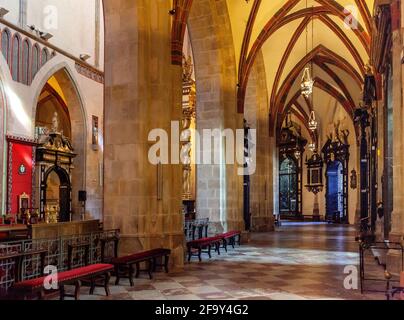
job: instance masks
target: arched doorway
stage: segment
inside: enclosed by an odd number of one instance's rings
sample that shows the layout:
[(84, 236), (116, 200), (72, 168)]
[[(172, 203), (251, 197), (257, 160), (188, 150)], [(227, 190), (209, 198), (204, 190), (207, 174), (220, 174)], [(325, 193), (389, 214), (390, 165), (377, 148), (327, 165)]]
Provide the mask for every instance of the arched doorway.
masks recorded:
[(66, 222), (71, 221), (71, 185), (70, 180), (69, 173), (61, 167), (56, 166), (51, 168), (45, 173), (41, 187), (41, 192), (42, 196), (41, 199), (44, 207), (52, 208), (56, 208), (59, 213), (58, 218), (58, 222)]
[(327, 181), (326, 204), (326, 219), (329, 221), (334, 221), (339, 222), (345, 220), (344, 201), (344, 169), (343, 164), (339, 161), (333, 161), (328, 164), (326, 174)]
[(279, 204), (280, 202), (280, 212), (281, 216), (287, 217), (291, 216), (295, 216), (299, 213), (298, 196), (298, 165), (296, 160), (290, 157), (286, 157), (280, 164), (279, 179), (279, 183), (280, 189), (279, 193), (280, 197)]
[(349, 135), (348, 131), (343, 132), (338, 129), (333, 139), (329, 138), (322, 150), (327, 167), (326, 176), (326, 217), (327, 221), (337, 223), (349, 223), (348, 200), (349, 191), (348, 184), (348, 170), (350, 154), (349, 151), (350, 146), (347, 139)]
[[(72, 220), (79, 219), (82, 208), (78, 198), (79, 190), (86, 190), (86, 144), (87, 140), (86, 125), (84, 109), (77, 85), (72, 76), (68, 66), (61, 65), (56, 72), (52, 70), (44, 80), (41, 91), (37, 95), (37, 103), (34, 110), (35, 118), (35, 132), (39, 143), (36, 154), (37, 154), (35, 174), (36, 183), (35, 202), (40, 205), (39, 209), (43, 216), (46, 210), (42, 192), (43, 186), (46, 182), (44, 178), (45, 173), (49, 171), (51, 167), (56, 166), (61, 168), (68, 173), (71, 197), (71, 205), (69, 209), (73, 214)], [(59, 209), (64, 210), (61, 205)], [(57, 127), (55, 131), (55, 123)]]

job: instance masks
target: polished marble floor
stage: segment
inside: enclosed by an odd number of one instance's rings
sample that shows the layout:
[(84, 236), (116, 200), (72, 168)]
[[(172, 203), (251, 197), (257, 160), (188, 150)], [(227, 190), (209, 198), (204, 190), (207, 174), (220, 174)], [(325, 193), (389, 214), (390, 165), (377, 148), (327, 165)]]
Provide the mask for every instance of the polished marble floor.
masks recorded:
[[(320, 224), (297, 224), (292, 223), (281, 226), (275, 233), (263, 233), (253, 234), (249, 243), (221, 255), (216, 255), (210, 260), (206, 258), (201, 264), (195, 259), (191, 264), (186, 264), (184, 270), (167, 274), (157, 273), (154, 280), (149, 280), (144, 276), (135, 281), (135, 287), (131, 288), (125, 278), (119, 287), (111, 285), (112, 296), (107, 298), (103, 296), (103, 290), (98, 288), (94, 296), (85, 295), (87, 291), (83, 289), (81, 299), (146, 300), (220, 300), (225, 299), (292, 300), (347, 299), (351, 300), (376, 299), (386, 299), (382, 293), (367, 293), (362, 295), (359, 290), (348, 290), (344, 288), (344, 281), (347, 276), (344, 272), (345, 266), (358, 266), (358, 246), (354, 239), (355, 233), (352, 227)], [(373, 271), (383, 278), (383, 270), (370, 258), (369, 264), (375, 264)]]

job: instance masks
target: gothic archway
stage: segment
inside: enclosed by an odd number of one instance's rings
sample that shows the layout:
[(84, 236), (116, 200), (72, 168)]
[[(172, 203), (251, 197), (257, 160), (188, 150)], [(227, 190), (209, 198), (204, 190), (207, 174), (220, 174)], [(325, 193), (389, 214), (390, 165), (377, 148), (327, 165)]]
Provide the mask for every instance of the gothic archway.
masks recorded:
[(72, 209), (72, 201), (70, 175), (63, 167), (55, 166), (50, 168), (46, 172), (42, 171), (41, 174), (41, 207), (57, 207), (59, 212), (58, 219), (59, 222), (66, 222), (71, 221)]
[[(347, 137), (342, 139), (339, 135), (333, 139), (329, 138), (322, 150), (324, 156), (324, 160), (327, 165), (327, 168), (338, 176), (327, 174), (326, 177), (326, 213), (327, 213), (326, 217), (329, 222), (342, 223), (349, 223), (348, 200), (349, 191), (348, 170), (350, 154), (349, 151), (350, 146), (347, 142)], [(342, 195), (334, 194), (334, 185), (335, 179), (336, 177), (337, 183), (342, 183), (342, 186), (338, 187), (337, 193), (342, 191)], [(334, 208), (335, 201), (340, 201), (343, 203), (339, 206), (337, 202), (337, 208)], [(337, 179), (342, 178), (341, 182)], [(338, 200), (339, 196), (342, 199)], [(331, 182), (330, 179), (334, 179)]]
[[(41, 134), (41, 128), (48, 127), (49, 130), (54, 111), (57, 111), (60, 126), (59, 131), (69, 141), (72, 148), (71, 152), (74, 153), (74, 169), (71, 173), (72, 212), (77, 216), (80, 212), (81, 208), (78, 197), (79, 190), (86, 190), (86, 149), (87, 133), (85, 109), (81, 97), (78, 86), (71, 73), (67, 65), (61, 64), (49, 71), (46, 76), (42, 78), (39, 88), (41, 88), (37, 95), (37, 99), (34, 107), (36, 135)], [(41, 182), (38, 178), (41, 176), (39, 164), (37, 162), (36, 174), (37, 188)], [(36, 203), (41, 203), (40, 190), (37, 189), (36, 196)]]

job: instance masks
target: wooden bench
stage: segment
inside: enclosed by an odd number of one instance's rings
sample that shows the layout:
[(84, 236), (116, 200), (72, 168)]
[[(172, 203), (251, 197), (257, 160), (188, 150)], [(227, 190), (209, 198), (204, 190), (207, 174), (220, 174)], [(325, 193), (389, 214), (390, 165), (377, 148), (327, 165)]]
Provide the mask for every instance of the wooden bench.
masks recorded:
[(212, 237), (204, 238), (196, 240), (189, 241), (187, 244), (188, 256), (188, 262), (190, 262), (192, 257), (194, 256), (198, 256), (200, 263), (202, 260), (202, 253), (207, 253), (210, 259), (212, 257), (211, 252), (213, 246), (215, 250), (220, 256), (220, 244), (223, 239), (221, 236), (215, 236), (217, 237)]
[[(36, 297), (41, 300), (45, 299), (46, 294), (53, 293), (59, 290), (60, 296), (60, 300), (63, 300), (67, 297), (72, 297), (78, 300), (80, 295), (81, 281), (84, 279), (98, 279), (101, 275), (104, 279), (104, 285), (107, 295), (110, 295), (109, 288), (110, 272), (113, 271), (113, 265), (105, 264), (97, 264), (83, 267), (75, 269), (57, 273), (58, 290), (46, 290), (44, 283), (47, 281), (47, 276), (43, 276), (35, 279), (23, 281), (15, 284), (12, 289), (13, 293), (25, 299)], [(67, 294), (64, 287), (68, 285), (75, 285), (75, 291), (73, 295)]]
[(221, 237), (223, 242), (223, 247), (227, 253), (228, 250), (227, 249), (228, 245), (231, 245), (233, 248), (234, 249), (236, 244), (239, 244), (237, 245), (241, 246), (241, 232), (239, 231), (232, 231), (225, 233), (217, 236), (220, 237)]
[[(82, 243), (78, 244), (68, 244), (68, 252), (67, 271), (60, 272), (56, 273), (58, 285), (58, 290), (46, 289), (44, 283), (49, 278), (42, 273), (40, 278), (18, 282), (12, 288), (13, 293), (24, 298), (32, 298), (36, 296), (40, 300), (44, 299), (46, 295), (59, 292), (61, 301), (67, 297), (71, 297), (78, 301), (80, 294), (80, 289), (82, 286), (86, 286), (90, 287), (90, 294), (94, 294), (95, 288), (98, 287), (103, 287), (107, 296), (110, 296), (109, 284), (111, 273), (113, 270), (113, 265), (109, 264), (99, 264), (89, 265), (89, 257), (90, 243)], [(85, 253), (82, 256), (84, 266), (82, 267), (74, 268), (74, 253), (77, 257), (80, 253), (80, 250)], [(74, 286), (75, 288), (74, 294), (67, 294), (65, 290), (65, 286)], [(43, 264), (41, 269), (43, 272)]]
[[(133, 276), (134, 277), (138, 278), (141, 271), (147, 271), (150, 279), (154, 278), (152, 272), (156, 270), (158, 266), (164, 266), (165, 272), (169, 273), (168, 267), (171, 250), (167, 249), (154, 249), (147, 251), (141, 252), (113, 259), (111, 262), (114, 266), (116, 280), (115, 284), (119, 286), (120, 278), (128, 278), (132, 287), (134, 286)], [(140, 263), (147, 263), (147, 270), (141, 270), (140, 268)], [(164, 258), (164, 264), (157, 264), (157, 259)], [(136, 275), (135, 272), (135, 266), (136, 268)]]

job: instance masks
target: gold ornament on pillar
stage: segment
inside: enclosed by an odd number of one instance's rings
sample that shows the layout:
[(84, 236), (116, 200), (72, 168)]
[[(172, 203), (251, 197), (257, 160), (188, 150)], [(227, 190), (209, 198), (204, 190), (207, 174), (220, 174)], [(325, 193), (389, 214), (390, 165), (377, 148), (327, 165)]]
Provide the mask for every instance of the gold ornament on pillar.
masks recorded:
[(182, 122), (181, 145), (181, 152), (180, 156), (183, 167), (182, 170), (182, 180), (183, 184), (182, 191), (182, 200), (191, 200), (193, 195), (191, 188), (193, 184), (192, 163), (191, 159), (192, 155), (192, 131), (191, 129), (196, 117), (195, 113), (196, 107), (196, 89), (195, 82), (192, 77), (194, 72), (192, 58), (190, 55), (187, 59), (183, 54), (183, 85)]

